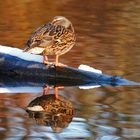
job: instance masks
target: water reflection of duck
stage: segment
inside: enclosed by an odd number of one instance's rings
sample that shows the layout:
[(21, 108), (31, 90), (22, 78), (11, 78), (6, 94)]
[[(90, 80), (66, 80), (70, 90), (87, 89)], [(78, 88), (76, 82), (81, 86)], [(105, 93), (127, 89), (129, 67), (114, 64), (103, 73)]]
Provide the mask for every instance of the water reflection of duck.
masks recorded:
[(72, 120), (74, 113), (74, 109), (70, 101), (69, 101), (65, 98), (61, 96), (59, 96), (59, 99), (56, 99), (55, 95), (51, 94), (47, 94), (49, 95), (45, 95), (38, 97), (29, 103), (29, 104), (26, 109), (29, 115), (29, 117), (35, 119), (38, 124), (46, 125), (47, 126), (51, 126), (54, 132), (58, 132), (62, 131), (62, 129), (66, 128), (68, 125)]
[(56, 55), (56, 60), (55, 64), (58, 65), (58, 57), (61, 55), (66, 53), (67, 52), (74, 46), (75, 42), (75, 36), (74, 29), (71, 22), (66, 18), (62, 16), (56, 16), (52, 21), (52, 22), (44, 24), (32, 33), (26, 44), (24, 51), (35, 54), (43, 54), (44, 61), (44, 64), (48, 64), (47, 60), (46, 59), (46, 55)]

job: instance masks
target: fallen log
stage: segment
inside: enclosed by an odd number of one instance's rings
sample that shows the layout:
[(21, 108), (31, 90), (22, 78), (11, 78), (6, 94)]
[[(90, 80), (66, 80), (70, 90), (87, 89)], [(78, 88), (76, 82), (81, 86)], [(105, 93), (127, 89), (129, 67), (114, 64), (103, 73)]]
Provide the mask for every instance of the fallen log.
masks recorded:
[(89, 70), (88, 71), (67, 66), (61, 67), (57, 67), (53, 65), (45, 66), (42, 62), (43, 59), (42, 56), (35, 55), (26, 53), (19, 49), (10, 47), (2, 46), (0, 46), (0, 85), (1, 87), (5, 85), (8, 86), (17, 86), (26, 85), (31, 86), (29, 85), (43, 86), (45, 82), (45, 84), (59, 86), (98, 86), (96, 85), (105, 86), (109, 85), (111, 86), (132, 85), (140, 85), (140, 83), (127, 80), (122, 78), (118, 76), (110, 76), (97, 71)]

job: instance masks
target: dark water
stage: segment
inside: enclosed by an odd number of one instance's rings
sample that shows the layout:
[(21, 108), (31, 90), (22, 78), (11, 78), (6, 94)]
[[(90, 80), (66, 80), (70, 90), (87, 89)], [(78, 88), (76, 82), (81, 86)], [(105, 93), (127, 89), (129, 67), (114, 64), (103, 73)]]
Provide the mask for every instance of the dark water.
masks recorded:
[[(0, 44), (5, 45), (23, 48), (25, 42), (32, 31), (42, 24), (50, 20), (57, 15), (62, 15), (68, 17), (74, 25), (77, 36), (77, 42), (75, 46), (71, 51), (60, 58), (61, 62), (71, 66), (77, 67), (81, 64), (85, 64), (100, 69), (106, 74), (123, 76), (125, 78), (135, 81), (140, 81), (140, 72), (139, 74), (140, 66), (140, 49), (139, 45), (140, 33), (140, 0), (116, 0), (118, 1), (110, 0), (106, 1), (100, 0), (88, 0), (84, 1), (78, 0), (77, 1), (73, 0), (47, 1), (41, 0), (6, 0), (0, 2)], [(59, 94), (69, 100), (73, 105), (75, 112), (71, 123), (59, 133), (54, 133), (51, 128), (43, 125), (37, 124), (35, 120), (31, 119), (25, 109), (30, 102), (37, 97), (42, 95), (42, 93), (20, 93), (20, 91), (13, 94), (9, 93), (0, 93), (0, 139), (34, 139), (38, 140), (47, 138), (55, 140), (72, 139), (111, 140), (130, 139), (140, 139), (140, 93), (140, 87), (100, 87), (99, 88), (83, 90), (76, 87), (66, 87), (60, 90)], [(50, 92), (53, 93), (53, 88)]]

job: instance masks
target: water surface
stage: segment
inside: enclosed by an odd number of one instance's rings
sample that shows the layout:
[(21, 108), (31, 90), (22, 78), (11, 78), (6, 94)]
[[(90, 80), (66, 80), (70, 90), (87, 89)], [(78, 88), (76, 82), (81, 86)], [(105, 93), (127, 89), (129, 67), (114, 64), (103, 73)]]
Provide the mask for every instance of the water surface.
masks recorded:
[[(81, 64), (86, 64), (96, 68), (101, 69), (104, 73), (112, 75), (118, 75), (133, 81), (139, 81), (140, 73), (139, 74), (140, 64), (140, 49), (139, 45), (140, 31), (140, 1), (136, 0), (120, 0), (116, 1), (110, 0), (106, 1), (100, 0), (88, 0), (84, 1), (78, 0), (77, 1), (71, 0), (49, 1), (37, 0), (38, 1), (30, 0), (14, 0), (12, 1), (6, 0), (4, 1), (0, 1), (0, 11), (1, 15), (0, 22), (0, 44), (5, 45), (23, 48), (25, 43), (31, 32), (41, 25), (51, 20), (54, 16), (59, 15), (65, 16), (71, 20), (74, 26), (77, 37), (77, 41), (75, 47), (69, 52), (61, 57), (60, 58), (61, 62), (71, 66), (77, 67)], [(19, 139), (22, 137), (26, 139), (41, 139), (45, 138), (52, 139), (84, 139), (101, 140), (140, 139), (140, 114), (139, 101), (140, 103), (139, 87), (128, 87), (102, 87), (94, 89), (84, 90), (74, 87), (66, 87), (60, 90), (59, 94), (65, 97), (71, 101), (75, 109), (75, 114), (72, 121), (67, 128), (63, 129), (62, 133), (54, 133), (50, 127), (36, 124), (34, 120), (30, 119), (25, 109), (29, 102), (35, 98), (42, 95), (42, 92), (36, 93), (22, 93), (6, 94), (4, 93), (0, 94), (0, 135), (1, 139), (9, 139), (7, 138)], [(54, 93), (52, 89), (50, 93)]]

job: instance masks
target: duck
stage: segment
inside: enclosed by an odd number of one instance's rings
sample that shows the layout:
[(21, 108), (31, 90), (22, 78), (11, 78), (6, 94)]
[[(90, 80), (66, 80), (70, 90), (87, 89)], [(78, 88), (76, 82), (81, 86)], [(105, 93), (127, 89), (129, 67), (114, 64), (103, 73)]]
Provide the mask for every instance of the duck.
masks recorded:
[(54, 132), (61, 132), (64, 128), (68, 127), (69, 123), (71, 122), (73, 117), (75, 113), (74, 107), (73, 106), (70, 100), (69, 100), (62, 96), (58, 97), (60, 98), (58, 99), (57, 100), (54, 94), (46, 94), (48, 95), (43, 95), (36, 98), (31, 101), (26, 108), (26, 112), (28, 113), (29, 117), (33, 119), (37, 124), (41, 125), (50, 126)]
[(46, 57), (49, 55), (54, 55), (56, 56), (55, 61), (55, 65), (57, 66), (61, 66), (61, 63), (59, 63), (59, 57), (64, 54), (71, 50), (71, 49), (75, 44), (76, 39), (75, 34), (74, 28), (71, 21), (66, 18), (67, 17), (61, 16), (55, 16), (52, 21), (45, 24), (36, 29), (31, 35), (27, 41), (25, 45), (24, 52), (28, 52), (33, 54), (42, 55), (43, 55), (43, 63), (46, 65), (50, 64)]

